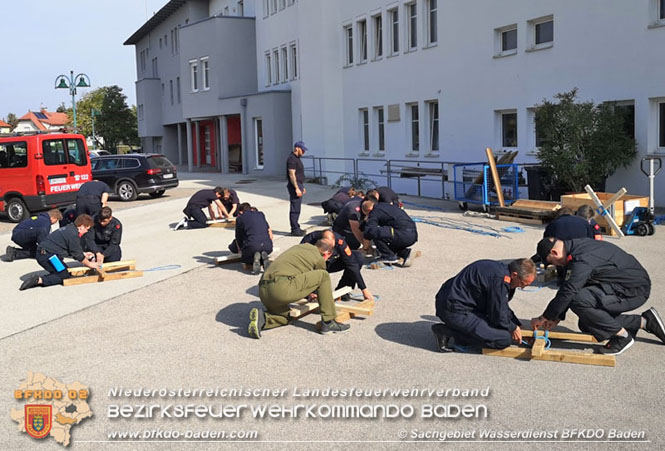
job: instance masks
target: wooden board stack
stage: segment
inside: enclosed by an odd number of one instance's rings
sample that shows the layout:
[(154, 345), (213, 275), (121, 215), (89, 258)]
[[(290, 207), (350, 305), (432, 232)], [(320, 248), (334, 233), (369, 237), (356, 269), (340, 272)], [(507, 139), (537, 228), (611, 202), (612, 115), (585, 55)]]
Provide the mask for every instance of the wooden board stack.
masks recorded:
[(72, 277), (63, 280), (63, 285), (67, 286), (108, 281), (115, 280), (142, 277), (144, 271), (135, 270), (135, 260), (128, 260), (108, 263), (104, 263), (102, 269), (96, 270), (87, 267), (71, 268), (67, 268)]

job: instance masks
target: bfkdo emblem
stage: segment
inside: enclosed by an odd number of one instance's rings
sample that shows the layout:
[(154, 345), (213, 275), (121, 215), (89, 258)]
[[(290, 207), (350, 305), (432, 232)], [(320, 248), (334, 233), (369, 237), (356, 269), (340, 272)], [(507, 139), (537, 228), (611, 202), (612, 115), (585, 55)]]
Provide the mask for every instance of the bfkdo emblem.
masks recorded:
[(25, 428), (27, 433), (33, 438), (40, 439), (47, 437), (51, 429), (52, 423), (52, 405), (24, 405), (25, 421)]

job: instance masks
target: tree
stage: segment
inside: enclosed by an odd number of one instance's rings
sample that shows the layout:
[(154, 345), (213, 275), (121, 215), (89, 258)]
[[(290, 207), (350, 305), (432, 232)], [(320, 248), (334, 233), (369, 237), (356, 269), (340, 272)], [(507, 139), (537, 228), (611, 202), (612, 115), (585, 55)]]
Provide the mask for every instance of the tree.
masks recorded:
[(635, 140), (626, 132), (626, 111), (613, 102), (607, 102), (596, 105), (591, 101), (576, 103), (577, 87), (570, 91), (554, 95), (556, 103), (544, 99), (541, 105), (536, 105), (535, 124), (544, 141), (537, 154), (542, 165), (550, 170), (555, 183), (565, 190), (582, 192), (585, 185), (599, 186), (620, 167), (627, 167), (637, 154)]
[[(83, 95), (77, 103), (77, 125), (79, 132), (85, 136), (92, 136), (92, 112), (93, 110), (97, 111), (95, 118), (95, 134), (100, 135), (98, 130), (99, 112), (101, 112), (105, 94), (105, 88), (102, 87), (89, 92)], [(71, 109), (68, 112), (71, 118)]]
[[(103, 138), (103, 148), (113, 153), (117, 153), (117, 148), (120, 143), (124, 143), (130, 145), (138, 145), (139, 141), (137, 127), (136, 115), (133, 109), (129, 108), (126, 102), (126, 97), (122, 92), (122, 88), (115, 86), (104, 87), (92, 92), (88, 103), (84, 104), (84, 108), (88, 108), (87, 117), (85, 120), (90, 124), (90, 134), (91, 132), (91, 124), (89, 111), (91, 106), (97, 104), (96, 96), (101, 94), (101, 105), (97, 108), (100, 114), (95, 116), (95, 130), (97, 135)], [(83, 122), (80, 122), (80, 126), (83, 127)]]
[(68, 112), (68, 108), (66, 106), (64, 102), (63, 102), (57, 107), (56, 112), (62, 113), (66, 113)]
[(18, 118), (15, 114), (11, 113), (8, 113), (7, 115), (6, 122), (11, 125), (11, 128), (14, 129), (18, 124), (19, 119)]

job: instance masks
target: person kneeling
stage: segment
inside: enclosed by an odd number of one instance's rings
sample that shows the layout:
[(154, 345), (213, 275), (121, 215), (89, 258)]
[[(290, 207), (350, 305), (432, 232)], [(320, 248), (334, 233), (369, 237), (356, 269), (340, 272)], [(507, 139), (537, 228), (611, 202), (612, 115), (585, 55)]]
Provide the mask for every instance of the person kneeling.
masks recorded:
[(270, 263), (269, 256), (273, 250), (273, 233), (262, 212), (253, 209), (249, 203), (241, 203), (238, 209), (238, 216), (236, 222), (235, 235), (235, 239), (228, 247), (231, 252), (236, 253), (241, 253), (241, 260), (248, 271), (251, 268), (254, 273), (258, 273), (262, 265), (264, 269), (267, 269)]
[(120, 261), (122, 254), (120, 245), (122, 234), (122, 224), (118, 219), (112, 216), (112, 209), (109, 207), (103, 207), (98, 214), (93, 217), (93, 227), (82, 237), (83, 250), (92, 252), (96, 254), (101, 254), (102, 258), (97, 260), (98, 263)]

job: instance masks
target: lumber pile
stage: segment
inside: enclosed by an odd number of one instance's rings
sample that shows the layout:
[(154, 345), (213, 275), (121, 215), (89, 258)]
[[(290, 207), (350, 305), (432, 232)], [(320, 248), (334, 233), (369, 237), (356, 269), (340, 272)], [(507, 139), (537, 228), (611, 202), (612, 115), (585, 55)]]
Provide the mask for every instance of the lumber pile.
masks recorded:
[(494, 210), (498, 220), (515, 222), (527, 224), (533, 224), (540, 225), (552, 219), (556, 211), (561, 208), (561, 204), (557, 202), (533, 200), (525, 200), (521, 199), (516, 201), (509, 207), (496, 207)]

